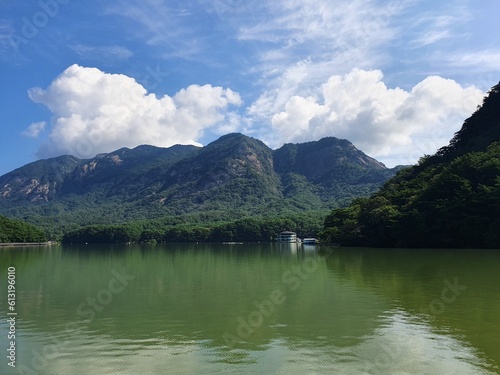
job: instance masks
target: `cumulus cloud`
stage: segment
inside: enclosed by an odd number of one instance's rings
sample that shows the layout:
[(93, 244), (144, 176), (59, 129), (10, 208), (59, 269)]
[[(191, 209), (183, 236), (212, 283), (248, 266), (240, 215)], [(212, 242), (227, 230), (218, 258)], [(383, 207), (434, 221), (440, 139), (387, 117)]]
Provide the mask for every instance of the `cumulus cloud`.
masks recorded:
[(41, 132), (45, 129), (46, 125), (47, 125), (46, 122), (35, 122), (37, 123), (33, 123), (24, 131), (23, 131), (22, 135), (33, 138), (37, 138)]
[(38, 157), (48, 157), (64, 154), (71, 154), (81, 157), (90, 157), (103, 152), (109, 152), (122, 147), (134, 147), (141, 144), (147, 144), (166, 147), (176, 144), (198, 144), (196, 140), (202, 135), (204, 129), (234, 122), (234, 113), (230, 112), (228, 107), (241, 104), (241, 99), (238, 93), (220, 87), (192, 85), (181, 90), (172, 96), (156, 97), (133, 79), (125, 75), (105, 73), (96, 68), (90, 68), (72, 65), (51, 83), (47, 89), (34, 88), (29, 91), (29, 96), (34, 102), (43, 104), (53, 113), (48, 140), (38, 149)]
[[(348, 0), (328, 1), (320, 0), (300, 1), (279, 0), (270, 2), (262, 2), (262, 9), (258, 17), (252, 18), (251, 22), (243, 19), (238, 30), (238, 39), (246, 41), (255, 41), (260, 48), (260, 63), (256, 65), (255, 70), (260, 70), (262, 77), (260, 83), (268, 87), (286, 87), (291, 90), (298, 85), (302, 90), (325, 81), (332, 73), (343, 74), (348, 72), (354, 67), (367, 69), (376, 66), (381, 66), (388, 56), (387, 47), (395, 44), (401, 32), (400, 28), (393, 24), (393, 20), (409, 6), (409, 0), (394, 2), (366, 0)], [(258, 104), (266, 105), (267, 93), (265, 93)]]
[(301, 142), (319, 139), (326, 136), (334, 136), (350, 140), (363, 151), (390, 165), (414, 163), (421, 156), (432, 153), (447, 143), (463, 122), (476, 108), (482, 101), (484, 93), (475, 87), (463, 87), (455, 81), (436, 76), (427, 77), (408, 91), (399, 88), (391, 89), (384, 84), (382, 72), (377, 70), (368, 71), (355, 69), (348, 74), (331, 76), (326, 83), (318, 87), (316, 95), (304, 97), (295, 95), (288, 100), (283, 110), (271, 117), (272, 126), (277, 133), (276, 145), (286, 142)]
[[(482, 101), (484, 93), (474, 86), (465, 87), (452, 80), (436, 76), (427, 77), (409, 90), (386, 87), (381, 71), (356, 69), (344, 75), (332, 75), (325, 81), (300, 94), (299, 86), (288, 89), (277, 88), (266, 92), (248, 108), (248, 117), (242, 118), (230, 107), (241, 105), (239, 93), (221, 87), (192, 85), (180, 90), (173, 96), (157, 97), (131, 78), (124, 75), (104, 73), (98, 69), (73, 65), (67, 69), (45, 89), (35, 88), (28, 92), (34, 102), (44, 104), (53, 114), (50, 124), (43, 122), (31, 124), (23, 134), (35, 138), (47, 127), (51, 132), (38, 151), (38, 157), (48, 157), (64, 154), (72, 154), (82, 158), (124, 147), (134, 147), (143, 143), (166, 147), (176, 144), (195, 144), (206, 133), (218, 135), (234, 131), (244, 131), (263, 139), (272, 147), (278, 147), (287, 142), (305, 142), (331, 136), (348, 139), (360, 149), (390, 166), (414, 163), (423, 155), (433, 153), (448, 142), (464, 121)], [(307, 73), (298, 66), (287, 75), (292, 83), (301, 81)], [(261, 102), (266, 98), (270, 103)]]
[[(261, 78), (256, 81), (263, 89), (247, 110), (254, 134), (264, 138), (268, 144), (278, 148), (283, 142), (301, 142), (332, 135), (352, 140), (358, 147), (390, 165), (415, 162), (425, 153), (432, 153), (447, 143), (454, 133), (481, 102), (483, 94), (478, 88), (462, 86), (451, 80), (432, 76), (422, 81), (422, 74), (427, 71), (442, 74), (454, 66), (477, 70), (482, 66), (492, 67), (498, 59), (495, 51), (478, 54), (452, 53), (454, 47), (449, 41), (466, 35), (463, 26), (471, 20), (469, 9), (454, 2), (442, 7), (423, 10), (415, 1), (343, 0), (332, 2), (321, 0), (299, 1), (278, 0), (261, 4), (266, 9), (250, 22), (242, 22), (237, 35), (240, 40), (255, 42), (259, 49), (259, 62), (253, 70)], [(388, 88), (379, 69), (392, 69), (391, 82), (404, 82), (406, 90)], [(408, 80), (421, 82), (410, 89), (406, 87)], [(276, 131), (271, 133), (267, 127), (270, 121)], [(489, 61), (481, 65), (476, 61)]]

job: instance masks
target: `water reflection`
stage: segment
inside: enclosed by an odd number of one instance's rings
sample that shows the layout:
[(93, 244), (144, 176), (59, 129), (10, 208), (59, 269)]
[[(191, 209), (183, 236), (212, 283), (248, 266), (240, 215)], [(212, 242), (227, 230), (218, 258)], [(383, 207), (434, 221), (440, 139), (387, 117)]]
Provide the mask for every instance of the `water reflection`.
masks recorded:
[[(440, 253), (361, 249), (338, 249), (323, 254), (296, 244), (214, 245), (191, 245), (161, 246), (70, 247), (45, 249), (0, 250), (0, 264), (13, 264), (17, 267), (19, 324), (18, 357), (21, 363), (44, 374), (196, 374), (200, 373), (339, 374), (482, 374), (494, 372), (499, 359), (498, 295), (493, 284), (487, 284), (484, 280), (500, 281), (495, 273), (498, 256), (494, 253), (484, 254), (483, 261), (474, 252)], [(456, 276), (468, 288), (438, 314), (429, 309), (430, 304), (441, 296), (445, 280), (453, 281)], [(0, 270), (1, 289), (5, 288), (6, 270)], [(2, 374), (15, 373), (1, 363)], [(228, 345), (227, 334), (234, 336), (238, 341)], [(2, 320), (0, 333), (4, 338), (7, 326)], [(5, 303), (5, 293), (0, 298), (3, 314)]]
[(425, 249), (330, 249), (330, 257), (326, 260), (327, 266), (335, 275), (356, 283), (359, 287), (382, 294), (391, 300), (394, 307), (405, 311), (420, 319), (430, 326), (435, 333), (451, 335), (468, 347), (477, 348), (474, 352), (489, 364), (489, 368), (498, 371), (500, 363), (500, 294), (495, 286), (500, 283), (500, 275), (497, 270), (500, 263), (500, 252), (490, 250), (447, 250)]

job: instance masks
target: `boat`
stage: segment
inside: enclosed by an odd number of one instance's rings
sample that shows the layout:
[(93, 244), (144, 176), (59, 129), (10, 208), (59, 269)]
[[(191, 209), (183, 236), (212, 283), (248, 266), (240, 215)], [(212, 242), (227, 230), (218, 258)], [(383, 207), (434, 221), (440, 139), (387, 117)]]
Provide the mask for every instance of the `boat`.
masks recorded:
[(277, 235), (276, 240), (278, 242), (294, 243), (298, 242), (297, 239), (297, 235), (295, 232), (287, 231), (283, 231)]
[(315, 238), (304, 238), (302, 242), (305, 245), (316, 245), (319, 241)]

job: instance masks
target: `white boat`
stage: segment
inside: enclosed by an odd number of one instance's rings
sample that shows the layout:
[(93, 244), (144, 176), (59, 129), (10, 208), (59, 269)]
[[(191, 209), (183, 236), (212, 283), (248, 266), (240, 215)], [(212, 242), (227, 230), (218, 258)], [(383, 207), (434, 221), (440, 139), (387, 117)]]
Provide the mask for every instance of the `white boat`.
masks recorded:
[(304, 238), (302, 242), (303, 242), (304, 245), (316, 245), (318, 242), (318, 240), (314, 238)]
[(288, 231), (284, 231), (279, 234), (278, 235), (276, 239), (279, 242), (296, 243), (297, 241), (297, 236), (295, 232)]

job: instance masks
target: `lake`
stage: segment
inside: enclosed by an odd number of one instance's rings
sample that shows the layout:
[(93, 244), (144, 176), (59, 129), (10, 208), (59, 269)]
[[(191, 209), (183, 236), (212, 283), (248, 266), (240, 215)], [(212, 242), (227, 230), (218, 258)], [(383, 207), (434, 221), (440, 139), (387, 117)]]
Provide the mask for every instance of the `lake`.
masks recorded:
[[(302, 374), (451, 374), (500, 374), (500, 251), (481, 250), (374, 249), (313, 247), (278, 243), (272, 244), (197, 244), (167, 245), (64, 246), (0, 249), (0, 374), (124, 374)], [(9, 267), (15, 267), (16, 296), (15, 315), (15, 368), (8, 366), (9, 332), (7, 291)]]

